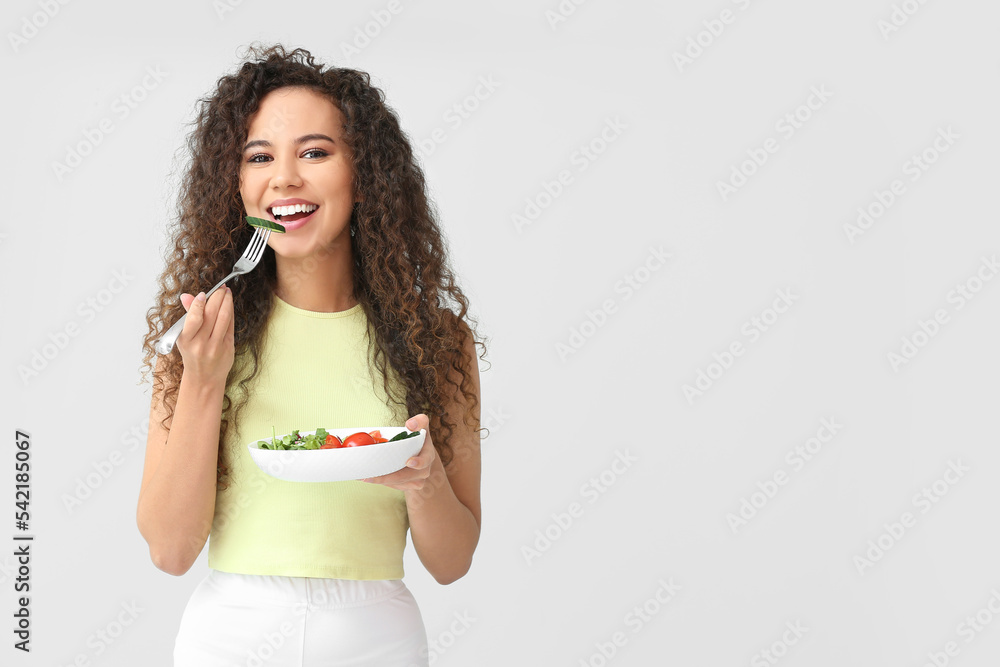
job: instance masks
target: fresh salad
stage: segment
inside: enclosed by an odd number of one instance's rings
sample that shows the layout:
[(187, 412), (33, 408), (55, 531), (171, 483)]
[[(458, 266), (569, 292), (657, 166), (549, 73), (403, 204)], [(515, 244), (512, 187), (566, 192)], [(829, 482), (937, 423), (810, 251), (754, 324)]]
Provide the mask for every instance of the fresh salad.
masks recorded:
[(258, 449), (282, 450), (329, 449), (361, 446), (379, 443), (397, 441), (419, 435), (419, 431), (410, 432), (404, 431), (390, 439), (383, 438), (379, 430), (368, 432), (359, 431), (348, 436), (342, 440), (338, 437), (329, 433), (323, 428), (318, 428), (314, 433), (303, 436), (297, 429), (279, 439), (274, 434), (271, 441), (258, 440)]

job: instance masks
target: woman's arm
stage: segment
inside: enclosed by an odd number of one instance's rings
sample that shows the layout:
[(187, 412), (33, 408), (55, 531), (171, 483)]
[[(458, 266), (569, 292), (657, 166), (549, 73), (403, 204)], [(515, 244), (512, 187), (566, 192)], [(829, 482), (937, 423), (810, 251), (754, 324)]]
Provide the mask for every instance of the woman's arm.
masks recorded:
[[(177, 576), (184, 574), (198, 557), (211, 531), (215, 509), (220, 428), (227, 376), (234, 362), (234, 321), (231, 291), (227, 287), (219, 290), (207, 300), (183, 293), (181, 301), (189, 315), (177, 344), (185, 364), (178, 388), (175, 410), (169, 425), (169, 433), (161, 424), (166, 414), (160, 393), (153, 391), (146, 455), (136, 517), (138, 528), (149, 546), (151, 559), (157, 568)], [(161, 357), (157, 362), (157, 371), (161, 371)]]
[[(480, 487), (481, 475), (480, 435), (464, 420), (469, 404), (458, 389), (446, 412), (451, 422), (456, 424), (450, 441), (454, 458), (446, 471), (433, 445), (426, 414), (416, 415), (406, 422), (409, 430), (428, 429), (428, 436), (421, 451), (408, 462), (416, 465), (385, 476), (370, 478), (372, 482), (382, 483), (405, 492), (412, 541), (422, 564), (439, 583), (446, 585), (458, 580), (468, 572), (480, 537), (481, 515)], [(465, 368), (472, 381), (476, 402), (473, 412), (477, 425), (480, 419), (480, 388), (478, 362), (473, 338), (469, 335), (465, 351)]]
[(225, 387), (217, 383), (201, 382), (186, 374), (181, 378), (174, 415), (170, 422), (169, 434), (160, 423), (166, 413), (162, 405), (160, 393), (155, 392), (152, 398), (148, 439), (136, 518), (139, 530), (149, 546), (151, 560), (158, 569), (178, 577), (187, 572), (202, 550), (209, 536), (215, 511), (219, 433)]

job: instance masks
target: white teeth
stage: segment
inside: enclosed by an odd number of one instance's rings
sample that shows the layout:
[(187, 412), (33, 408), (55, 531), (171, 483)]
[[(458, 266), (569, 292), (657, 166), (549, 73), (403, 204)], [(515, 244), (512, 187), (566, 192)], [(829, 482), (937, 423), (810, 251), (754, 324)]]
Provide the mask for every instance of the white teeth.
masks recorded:
[(296, 205), (272, 207), (271, 211), (274, 216), (284, 216), (299, 212), (311, 212), (317, 209), (318, 205), (306, 204), (308, 205), (297, 204)]

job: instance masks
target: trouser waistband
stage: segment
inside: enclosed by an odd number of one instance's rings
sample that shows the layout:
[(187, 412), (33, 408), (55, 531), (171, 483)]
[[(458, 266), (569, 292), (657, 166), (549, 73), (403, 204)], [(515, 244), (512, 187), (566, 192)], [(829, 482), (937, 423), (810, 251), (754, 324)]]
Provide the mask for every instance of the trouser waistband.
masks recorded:
[(207, 578), (210, 585), (219, 593), (235, 599), (243, 599), (280, 605), (306, 604), (316, 608), (343, 608), (368, 605), (396, 596), (407, 589), (402, 580), (356, 580), (233, 573), (210, 569)]

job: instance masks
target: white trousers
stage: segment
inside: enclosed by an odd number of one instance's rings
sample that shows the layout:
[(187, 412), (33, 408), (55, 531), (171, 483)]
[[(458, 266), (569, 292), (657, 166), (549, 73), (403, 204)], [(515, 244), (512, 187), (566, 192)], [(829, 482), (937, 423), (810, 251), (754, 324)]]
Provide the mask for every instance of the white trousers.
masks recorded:
[(428, 667), (427, 637), (419, 607), (403, 580), (355, 580), (237, 574), (212, 569), (194, 591), (183, 613), (173, 652), (174, 667)]

